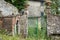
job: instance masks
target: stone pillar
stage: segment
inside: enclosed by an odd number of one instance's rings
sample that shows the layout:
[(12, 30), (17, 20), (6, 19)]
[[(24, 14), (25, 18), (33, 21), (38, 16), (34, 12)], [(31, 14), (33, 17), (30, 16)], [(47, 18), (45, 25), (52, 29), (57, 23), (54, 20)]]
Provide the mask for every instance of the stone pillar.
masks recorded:
[(20, 18), (20, 32), (22, 37), (25, 38), (28, 36), (28, 13), (29, 13), (26, 7), (22, 12), (22, 14)]
[(28, 25), (27, 27), (28, 23), (27, 25), (27, 19), (28, 19), (26, 14), (25, 14), (21, 16), (20, 19), (20, 32), (22, 37), (26, 38), (28, 34), (27, 30), (28, 32)]
[[(51, 1), (50, 0), (46, 0), (46, 6), (45, 13), (47, 14), (47, 22), (48, 24), (48, 20), (49, 16), (48, 15), (52, 12), (50, 11), (51, 9), (50, 10)], [(49, 37), (48, 25), (47, 23), (47, 34)]]

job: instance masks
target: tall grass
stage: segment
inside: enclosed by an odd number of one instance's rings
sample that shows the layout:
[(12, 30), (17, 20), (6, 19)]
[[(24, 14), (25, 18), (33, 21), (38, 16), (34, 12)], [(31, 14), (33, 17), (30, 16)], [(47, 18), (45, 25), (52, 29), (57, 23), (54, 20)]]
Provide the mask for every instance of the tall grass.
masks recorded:
[(17, 36), (12, 36), (4, 35), (0, 34), (0, 39), (5, 40), (19, 40), (19, 37)]
[[(28, 37), (25, 39), (20, 36), (8, 36), (8, 35), (4, 35), (4, 33), (2, 32), (1, 33), (3, 33), (3, 34), (0, 34), (0, 39), (2, 39), (2, 40), (50, 40), (50, 38), (47, 37), (47, 33), (46, 30), (48, 30), (46, 29), (46, 19), (43, 19), (42, 23), (43, 22), (43, 24), (41, 24), (41, 29), (40, 29), (37, 27), (37, 28), (36, 27), (35, 28), (33, 27), (31, 28), (30, 26), (28, 30)], [(43, 25), (44, 24), (44, 25)], [(38, 29), (37, 28), (38, 28)]]

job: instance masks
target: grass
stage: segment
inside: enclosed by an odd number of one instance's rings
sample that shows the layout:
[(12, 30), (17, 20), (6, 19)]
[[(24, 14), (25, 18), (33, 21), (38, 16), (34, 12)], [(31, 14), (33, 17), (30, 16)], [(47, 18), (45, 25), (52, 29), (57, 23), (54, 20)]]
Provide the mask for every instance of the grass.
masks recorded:
[(40, 36), (33, 37), (35, 36), (30, 37), (30, 36), (25, 39), (19, 36), (12, 36), (4, 35), (0, 34), (0, 39), (5, 40), (46, 40), (46, 38), (44, 38), (44, 34), (42, 37), (42, 34), (37, 34)]
[(19, 37), (17, 36), (12, 36), (4, 35), (0, 34), (0, 39), (5, 40), (19, 40)]
[[(46, 32), (46, 27), (43, 27), (46, 26), (46, 21), (44, 24), (42, 29), (39, 29), (39, 27), (37, 31), (37, 28), (33, 28), (30, 27), (28, 31), (29, 36), (25, 39), (20, 36), (12, 36), (4, 35), (0, 34), (0, 38), (3, 40), (51, 40), (47, 37)], [(40, 24), (40, 26), (41, 26), (41, 25)], [(2, 31), (2, 33), (3, 33), (3, 32)]]
[[(4, 35), (0, 35), (0, 39), (5, 40), (38, 40), (38, 39), (34, 37), (30, 38), (32, 37), (29, 37), (25, 39), (20, 37), (20, 38), (17, 36), (12, 36)], [(41, 40), (40, 38), (39, 40)]]
[[(45, 30), (46, 29), (38, 30), (38, 36), (36, 33), (37, 36), (32, 35), (35, 33), (31, 31), (33, 30), (34, 31), (36, 29), (30, 29), (32, 30), (28, 30), (30, 31), (30, 35), (25, 39), (20, 36), (12, 36), (4, 35), (0, 34), (0, 39), (5, 40), (47, 40), (47, 38)], [(48, 40), (49, 40), (49, 39), (48, 38)]]

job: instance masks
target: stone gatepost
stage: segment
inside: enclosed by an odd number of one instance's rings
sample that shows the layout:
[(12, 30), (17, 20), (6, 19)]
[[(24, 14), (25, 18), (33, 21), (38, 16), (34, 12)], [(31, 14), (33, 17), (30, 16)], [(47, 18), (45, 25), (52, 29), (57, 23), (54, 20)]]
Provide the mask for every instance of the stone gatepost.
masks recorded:
[(24, 10), (23, 12), (22, 10), (22, 14), (20, 18), (20, 32), (22, 37), (25, 38), (28, 36), (28, 10)]
[(26, 37), (28, 33), (27, 30), (28, 30), (27, 27), (28, 29), (27, 24), (27, 15), (24, 14), (24, 15), (20, 17), (20, 30), (21, 36)]
[(48, 20), (49, 22), (48, 17), (49, 19), (51, 13), (50, 9), (51, 11), (50, 6), (50, 1), (47, 1), (46, 4), (46, 9), (45, 10), (47, 11), (45, 11), (47, 15), (47, 34), (49, 37), (48, 25)]

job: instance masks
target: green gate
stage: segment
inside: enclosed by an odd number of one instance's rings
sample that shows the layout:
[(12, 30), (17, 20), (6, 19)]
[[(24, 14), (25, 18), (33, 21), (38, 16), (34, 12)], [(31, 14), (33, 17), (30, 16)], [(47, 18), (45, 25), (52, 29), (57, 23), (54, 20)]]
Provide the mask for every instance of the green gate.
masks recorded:
[(37, 36), (38, 30), (37, 32), (38, 28), (38, 18), (33, 18), (35, 17), (31, 18), (28, 18), (28, 33), (29, 37), (37, 37)]

